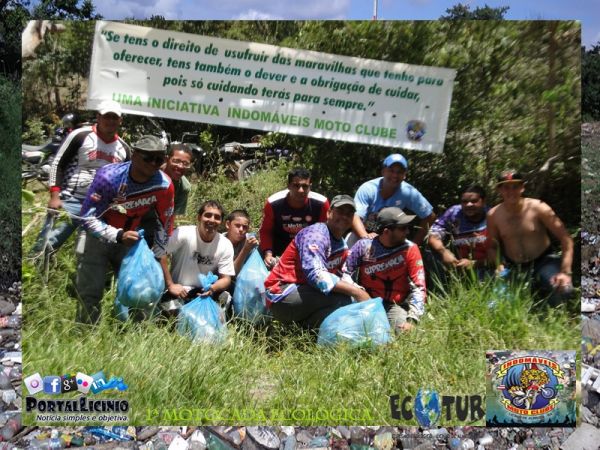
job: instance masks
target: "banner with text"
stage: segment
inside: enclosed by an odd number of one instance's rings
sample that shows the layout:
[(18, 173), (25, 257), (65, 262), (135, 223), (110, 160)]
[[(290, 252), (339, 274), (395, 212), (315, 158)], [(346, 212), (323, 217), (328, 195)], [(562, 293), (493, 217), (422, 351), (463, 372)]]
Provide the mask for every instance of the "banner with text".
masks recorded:
[(437, 152), (443, 151), (454, 78), (457, 72), (452, 69), (396, 63), (210, 37), (112, 22), (97, 21), (89, 80), (88, 107), (94, 110), (102, 100), (111, 99), (119, 102), (126, 113), (154, 116), (369, 144)]

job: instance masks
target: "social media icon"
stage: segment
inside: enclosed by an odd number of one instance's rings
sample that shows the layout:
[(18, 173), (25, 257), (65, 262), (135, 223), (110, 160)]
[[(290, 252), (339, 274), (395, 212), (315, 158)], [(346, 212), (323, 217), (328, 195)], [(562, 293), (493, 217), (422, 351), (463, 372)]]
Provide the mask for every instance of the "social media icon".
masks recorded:
[(56, 395), (61, 393), (61, 378), (58, 376), (45, 376), (43, 379), (43, 389), (44, 393)]
[(105, 375), (103, 371), (100, 371), (92, 375), (92, 377), (94, 381), (92, 384), (91, 389), (92, 393), (96, 394), (105, 389), (102, 389), (105, 384), (106, 384), (106, 380)]
[(93, 378), (83, 373), (79, 372), (76, 375), (77, 390), (82, 393), (87, 394), (89, 391), (91, 387), (94, 380)]
[(67, 374), (61, 377), (61, 391), (62, 393), (71, 392), (77, 390), (77, 384), (75, 376)]
[(38, 373), (36, 373), (24, 379), (24, 383), (30, 395), (33, 395), (39, 392), (43, 391), (43, 381), (41, 375)]

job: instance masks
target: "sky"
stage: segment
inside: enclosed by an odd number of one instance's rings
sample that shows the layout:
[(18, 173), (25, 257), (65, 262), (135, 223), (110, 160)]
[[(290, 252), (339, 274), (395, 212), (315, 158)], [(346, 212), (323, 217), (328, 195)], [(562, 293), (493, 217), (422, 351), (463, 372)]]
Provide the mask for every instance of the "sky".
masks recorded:
[[(153, 15), (161, 15), (168, 19), (176, 20), (225, 19), (338, 19), (357, 20), (372, 19), (374, 10), (374, 0), (187, 0), (93, 0), (97, 10), (105, 19), (114, 20), (128, 18), (147, 18)], [(481, 0), (378, 0), (378, 19), (388, 20), (436, 19), (445, 14), (447, 9), (461, 2), (470, 6), (471, 10), (487, 5), (491, 7), (510, 7), (504, 18), (511, 20), (580, 20), (582, 25), (582, 43), (588, 49), (600, 42), (600, 2), (596, 0)]]

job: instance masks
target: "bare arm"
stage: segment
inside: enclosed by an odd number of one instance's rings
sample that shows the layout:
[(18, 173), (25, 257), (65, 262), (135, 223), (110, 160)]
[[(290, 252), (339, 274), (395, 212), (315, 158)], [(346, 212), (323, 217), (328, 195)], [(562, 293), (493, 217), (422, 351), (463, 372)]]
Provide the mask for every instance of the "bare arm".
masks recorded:
[(211, 285), (210, 289), (200, 294), (201, 297), (208, 296), (212, 296), (226, 290), (231, 284), (231, 277), (228, 275), (223, 275), (219, 274), (219, 279)]
[(421, 245), (424, 239), (428, 232), (430, 227), (434, 222), (436, 218), (436, 214), (432, 212), (430, 215), (420, 220), (419, 229), (413, 238), (413, 242), (418, 245)]
[(183, 285), (175, 283), (174, 282), (170, 273), (169, 266), (169, 259), (168, 255), (163, 255), (159, 260), (162, 269), (166, 287), (170, 295), (179, 298), (186, 298), (188, 291)]
[(247, 238), (240, 252), (234, 261), (234, 268), (236, 275), (239, 274), (247, 257), (252, 250), (258, 245), (258, 239), (255, 237)]
[(487, 253), (487, 258), (488, 262), (491, 267), (497, 267), (500, 265), (499, 246), (498, 248), (499, 238), (499, 232), (496, 224), (495, 223), (495, 208), (494, 208), (488, 212), (486, 220), (487, 224), (487, 237), (486, 241)]
[(369, 294), (364, 290), (357, 286), (345, 281), (339, 280), (330, 292), (334, 292), (343, 294), (354, 297), (358, 301), (362, 301), (370, 299)]
[(553, 277), (551, 281), (559, 286), (570, 285), (572, 280), (571, 279), (574, 248), (574, 244), (572, 239), (563, 223), (550, 206), (544, 203), (540, 203), (539, 207), (540, 213), (540, 218), (542, 222), (548, 230), (556, 239), (560, 241), (562, 253), (561, 268), (561, 272)]
[(359, 239), (361, 239), (367, 237), (373, 238), (377, 236), (377, 234), (375, 233), (368, 233), (366, 229), (362, 220), (358, 214), (355, 214), (353, 218), (352, 225), (352, 229), (357, 235)]
[(444, 245), (442, 240), (437, 235), (433, 234), (429, 236), (428, 241), (429, 246), (439, 254), (445, 264), (451, 266), (455, 266), (458, 262), (458, 261), (454, 254), (448, 249)]

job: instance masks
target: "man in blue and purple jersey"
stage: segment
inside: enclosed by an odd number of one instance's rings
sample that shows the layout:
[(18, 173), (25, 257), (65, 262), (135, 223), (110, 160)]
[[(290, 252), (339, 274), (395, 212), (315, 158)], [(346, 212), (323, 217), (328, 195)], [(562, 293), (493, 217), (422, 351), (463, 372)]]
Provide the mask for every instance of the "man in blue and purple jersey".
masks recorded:
[(100, 303), (103, 293), (109, 263), (116, 275), (119, 270), (121, 262), (130, 246), (140, 239), (138, 230), (142, 217), (152, 210), (156, 221), (153, 249), (156, 258), (166, 258), (166, 247), (168, 238), (172, 231), (172, 220), (174, 204), (174, 187), (170, 178), (159, 169), (164, 162), (166, 154), (165, 145), (155, 136), (148, 135), (141, 138), (133, 145), (132, 161), (107, 165), (98, 170), (89, 189), (81, 210), (82, 224), (87, 233), (84, 252), (78, 264), (77, 277), (77, 289), (81, 300), (78, 305), (76, 320), (83, 323), (97, 323), (100, 317)]
[(460, 204), (454, 205), (447, 209), (439, 219), (433, 224), (428, 241), (429, 246), (435, 251), (441, 260), (447, 267), (484, 269), (487, 265), (486, 242), (487, 232), (486, 215), (489, 208), (486, 205), (486, 195), (484, 189), (478, 185), (469, 185), (461, 194)]
[(265, 282), (267, 301), (274, 318), (285, 324), (295, 322), (307, 328), (317, 328), (327, 316), (339, 307), (350, 304), (353, 296), (358, 301), (370, 299), (369, 294), (349, 279), (343, 280), (341, 270), (348, 253), (348, 248), (343, 238), (344, 234), (349, 230), (356, 209), (352, 198), (348, 195), (339, 195), (333, 198), (325, 223), (317, 223), (301, 230), (287, 247), (280, 259), (271, 272)]

